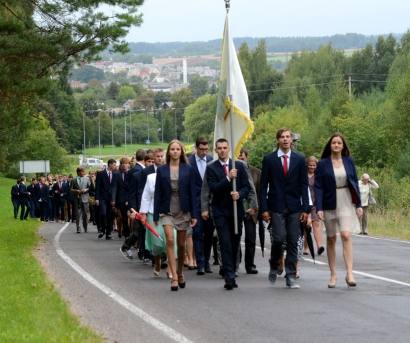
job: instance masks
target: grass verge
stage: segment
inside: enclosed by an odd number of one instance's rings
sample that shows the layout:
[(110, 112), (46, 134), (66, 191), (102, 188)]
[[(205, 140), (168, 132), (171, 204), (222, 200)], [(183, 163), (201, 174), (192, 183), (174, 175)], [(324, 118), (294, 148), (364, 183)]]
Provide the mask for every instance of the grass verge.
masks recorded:
[(103, 342), (103, 340), (89, 329), (81, 325), (76, 317), (70, 313), (68, 306), (59, 296), (32, 253), (39, 240), (37, 232), (41, 222), (33, 220), (22, 221), (13, 219), (10, 197), (10, 189), (14, 181), (10, 179), (0, 178), (0, 235), (0, 302), (1, 306), (0, 315), (0, 342), (94, 342)]
[(400, 211), (396, 210), (390, 210), (383, 213), (378, 212), (368, 213), (368, 226), (369, 234), (373, 236), (380, 236), (404, 240), (410, 240), (410, 226), (409, 221), (410, 217), (406, 215)]

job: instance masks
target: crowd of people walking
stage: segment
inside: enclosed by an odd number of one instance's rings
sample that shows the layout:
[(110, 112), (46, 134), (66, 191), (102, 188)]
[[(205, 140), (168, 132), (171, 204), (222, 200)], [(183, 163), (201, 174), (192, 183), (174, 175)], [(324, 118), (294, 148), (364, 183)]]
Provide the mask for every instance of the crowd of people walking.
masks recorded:
[[(307, 233), (306, 228), (312, 228), (318, 256), (327, 251), (330, 274), (328, 288), (336, 288), (336, 237), (339, 232), (343, 246), (343, 254), (346, 270), (345, 283), (354, 288), (352, 233), (367, 233), (367, 207), (375, 201), (371, 191), (379, 185), (365, 173), (359, 183), (355, 167), (345, 139), (341, 134), (334, 134), (325, 146), (320, 162), (313, 156), (306, 159), (293, 148), (293, 137), (290, 129), (284, 128), (277, 131), (275, 150), (263, 158), (261, 170), (248, 164), (249, 151), (242, 149), (237, 161), (230, 159), (230, 143), (222, 137), (215, 142), (215, 160), (209, 154), (209, 144), (205, 138), (197, 138), (192, 154), (187, 157), (184, 146), (179, 140), (172, 140), (166, 149), (138, 150), (134, 158), (122, 157), (119, 162), (109, 159), (105, 169), (87, 174), (82, 166), (77, 168), (75, 177), (62, 175), (33, 178), (28, 186), (25, 177), (20, 177), (10, 191), (15, 219), (27, 220), (29, 216), (45, 222), (74, 222), (78, 233), (87, 232), (90, 224), (96, 225), (99, 239), (111, 240), (114, 230), (123, 241), (120, 251), (128, 259), (136, 258), (152, 263), (154, 276), (159, 278), (162, 268), (166, 268), (172, 292), (187, 286), (183, 268), (195, 270), (198, 276), (213, 273), (211, 264), (220, 264), (219, 273), (225, 281), (224, 288), (230, 291), (238, 287), (237, 277), (242, 255), (240, 242), (243, 230), (245, 238), (244, 266), (247, 274), (253, 275), (259, 273), (255, 264), (256, 227), (269, 227), (271, 242), (269, 281), (274, 284), (281, 273), (285, 272), (285, 286), (294, 289), (299, 288), (299, 260), (302, 252), (307, 253), (307, 245), (303, 250), (303, 238)], [(323, 243), (322, 233), (325, 226), (326, 232), (326, 249)], [(214, 263), (210, 262), (213, 249)]]

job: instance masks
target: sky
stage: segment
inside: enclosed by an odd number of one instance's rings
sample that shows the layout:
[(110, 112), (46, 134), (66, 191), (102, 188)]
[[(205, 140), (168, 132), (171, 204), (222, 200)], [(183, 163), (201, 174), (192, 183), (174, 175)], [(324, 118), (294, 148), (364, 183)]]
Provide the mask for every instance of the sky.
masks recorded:
[[(230, 21), (231, 34), (235, 37), (261, 37), (320, 36), (349, 33), (373, 34), (396, 33), (405, 33), (410, 26), (410, 1), (406, 0), (273, 0), (231, 0)], [(144, 5), (140, 7), (144, 20), (143, 25), (131, 29), (126, 39), (129, 42), (161, 42), (184, 41), (204, 41), (221, 38), (223, 29), (225, 13), (225, 5), (224, 0), (145, 0)]]

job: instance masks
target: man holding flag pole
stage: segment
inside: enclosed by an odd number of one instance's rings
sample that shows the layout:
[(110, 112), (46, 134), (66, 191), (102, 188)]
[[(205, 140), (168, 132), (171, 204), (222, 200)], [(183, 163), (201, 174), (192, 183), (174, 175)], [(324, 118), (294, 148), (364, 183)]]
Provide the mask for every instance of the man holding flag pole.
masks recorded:
[(225, 0), (227, 14), (225, 22), (223, 41), (219, 90), (215, 123), (214, 139), (217, 158), (207, 166), (206, 175), (208, 185), (213, 198), (212, 205), (212, 212), (220, 243), (225, 283), (225, 289), (231, 290), (237, 286), (235, 279), (235, 270), (237, 254), (240, 241), (240, 230), (244, 215), (243, 200), (247, 198), (251, 187), (249, 183), (248, 176), (243, 164), (235, 164), (235, 159), (238, 155), (243, 144), (253, 132), (253, 124), (250, 119), (248, 95), (233, 42), (230, 36), (228, 17), (230, 6), (230, 0)]

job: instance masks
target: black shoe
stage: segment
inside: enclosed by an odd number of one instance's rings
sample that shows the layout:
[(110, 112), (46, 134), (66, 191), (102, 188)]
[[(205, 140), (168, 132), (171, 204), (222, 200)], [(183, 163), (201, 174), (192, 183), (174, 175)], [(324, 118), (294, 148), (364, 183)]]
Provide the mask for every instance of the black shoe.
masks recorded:
[(269, 276), (269, 278), (268, 276), (270, 282), (273, 284), (276, 282), (277, 276), (278, 275), (276, 270), (270, 269)]
[(286, 287), (290, 289), (299, 289), (300, 287), (300, 285), (296, 283), (296, 279), (291, 277), (286, 277)]
[(318, 248), (317, 254), (320, 256), (325, 250), (326, 249), (322, 246)]
[(196, 274), (199, 275), (205, 275), (205, 271), (204, 268), (198, 268), (198, 270)]
[(207, 266), (206, 268), (205, 266), (205, 273), (210, 273), (208, 274), (213, 273), (212, 269), (209, 267), (211, 266)]
[(182, 276), (180, 277), (178, 277), (178, 284), (179, 288), (183, 288), (182, 289), (186, 287), (186, 283), (184, 277)]
[(100, 234), (99, 232), (98, 238), (100, 238), (101, 239), (104, 235), (105, 234), (101, 232)]
[(219, 275), (222, 277), (224, 277), (225, 274), (223, 269), (221, 267), (219, 270)]
[(106, 238), (106, 240), (112, 240), (112, 237), (109, 235), (107, 235)]
[(227, 290), (233, 290), (235, 282), (234, 280), (226, 280), (225, 283), (224, 288)]
[(366, 232), (364, 232), (363, 235), (368, 235), (368, 233)]
[(178, 287), (179, 289), (178, 285), (173, 285), (174, 282), (177, 282), (177, 280), (171, 280), (171, 285), (170, 290), (173, 291), (178, 291)]
[(76, 233), (79, 234), (81, 233), (80, 230), (77, 230)]
[(252, 269), (247, 269), (246, 272), (248, 274), (258, 274), (258, 270), (254, 268), (250, 268)]
[(84, 228), (84, 233), (87, 233), (87, 227)]

